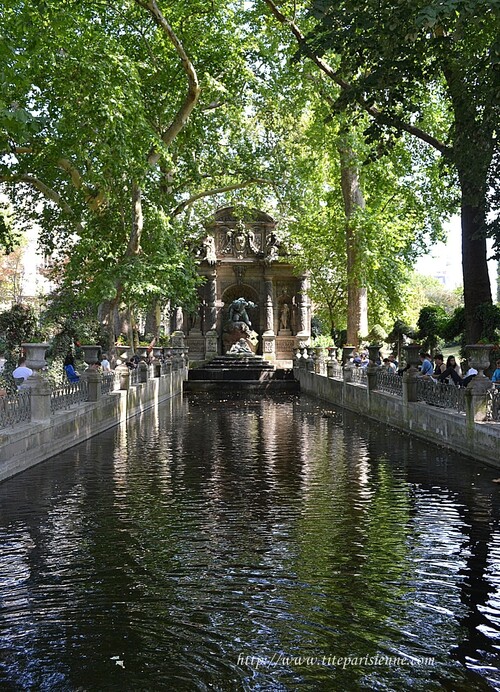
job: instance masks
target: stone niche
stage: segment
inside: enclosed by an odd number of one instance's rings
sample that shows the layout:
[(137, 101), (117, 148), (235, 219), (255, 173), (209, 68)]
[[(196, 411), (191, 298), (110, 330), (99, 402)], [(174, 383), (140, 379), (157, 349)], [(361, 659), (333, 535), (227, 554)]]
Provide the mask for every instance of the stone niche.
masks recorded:
[[(276, 232), (276, 222), (266, 213), (256, 210), (244, 218), (237, 217), (232, 207), (218, 210), (205, 226), (206, 234), (201, 244), (195, 251), (199, 264), (198, 273), (206, 279), (199, 290), (199, 304), (194, 313), (181, 316), (191, 361), (203, 361), (227, 352), (233, 342), (243, 335), (252, 345), (252, 350), (278, 366), (289, 367), (296, 348), (310, 338), (311, 306), (308, 296), (308, 278), (306, 274), (297, 275), (286, 259)], [(241, 317), (240, 324), (243, 334), (233, 329), (233, 323)], [(244, 314), (237, 312), (240, 305)], [(234, 303), (243, 298), (243, 303)]]

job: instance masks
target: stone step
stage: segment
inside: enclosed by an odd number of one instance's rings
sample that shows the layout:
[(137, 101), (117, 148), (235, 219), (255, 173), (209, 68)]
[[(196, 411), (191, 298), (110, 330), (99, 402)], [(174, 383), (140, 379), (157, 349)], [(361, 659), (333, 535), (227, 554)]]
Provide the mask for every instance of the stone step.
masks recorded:
[(245, 380), (188, 380), (183, 383), (184, 392), (196, 392), (243, 391), (267, 393), (274, 392), (292, 394), (298, 394), (300, 391), (299, 381), (292, 379), (270, 379), (265, 381)]

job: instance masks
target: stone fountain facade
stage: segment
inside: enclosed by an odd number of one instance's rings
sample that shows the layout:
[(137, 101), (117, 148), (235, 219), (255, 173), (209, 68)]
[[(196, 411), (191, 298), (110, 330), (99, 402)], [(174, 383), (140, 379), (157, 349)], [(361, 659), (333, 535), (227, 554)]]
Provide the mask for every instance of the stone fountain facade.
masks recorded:
[(184, 334), (191, 361), (202, 362), (227, 353), (241, 334), (230, 335), (231, 316), (234, 312), (234, 304), (242, 298), (247, 305), (246, 310), (254, 336), (253, 351), (278, 366), (289, 367), (296, 348), (310, 339), (311, 305), (308, 295), (308, 276), (294, 273), (293, 266), (282, 259), (282, 249), (276, 234), (276, 222), (264, 212), (255, 210), (249, 218), (238, 219), (232, 207), (218, 210), (206, 225), (206, 235), (198, 251), (199, 273), (205, 280), (199, 291), (199, 307), (192, 315), (178, 310), (174, 316), (173, 329)]

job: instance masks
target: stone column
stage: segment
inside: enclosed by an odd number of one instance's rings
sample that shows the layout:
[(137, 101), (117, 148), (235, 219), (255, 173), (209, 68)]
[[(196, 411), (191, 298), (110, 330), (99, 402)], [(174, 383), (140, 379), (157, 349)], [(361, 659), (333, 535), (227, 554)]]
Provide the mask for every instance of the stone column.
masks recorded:
[(271, 277), (266, 277), (264, 281), (265, 301), (265, 324), (264, 335), (274, 335), (274, 316), (273, 293), (273, 281)]
[(269, 276), (264, 278), (265, 304), (265, 328), (262, 337), (263, 356), (265, 360), (274, 361), (276, 356), (276, 339), (274, 329), (274, 314), (273, 291), (273, 278)]
[(418, 370), (417, 365), (419, 361), (418, 355), (422, 348), (422, 346), (418, 344), (409, 344), (404, 347), (406, 354), (406, 362), (411, 366), (403, 374), (403, 383), (402, 394), (403, 404), (405, 405), (409, 402), (414, 402), (418, 401), (417, 392), (417, 380)]
[(218, 353), (217, 322), (217, 300), (216, 281), (217, 275), (215, 271), (208, 276), (207, 287), (208, 298), (205, 319), (206, 330), (205, 335), (205, 360), (212, 360)]
[(300, 286), (298, 298), (298, 319), (299, 317), (298, 331), (296, 336), (302, 338), (310, 336), (310, 325), (311, 317), (310, 313), (311, 307), (308, 295), (309, 279), (307, 275), (300, 276)]
[(469, 383), (465, 391), (466, 401), (466, 413), (468, 425), (478, 422), (483, 422), (487, 420), (487, 397), (486, 392), (492, 385), (491, 380), (479, 372)]
[(367, 383), (367, 387), (369, 393), (376, 390), (377, 384), (377, 374), (380, 368), (379, 366), (375, 365), (369, 365), (366, 367)]
[(120, 390), (128, 390), (130, 386), (130, 373), (129, 368), (125, 365), (120, 365), (116, 367), (115, 372), (117, 372), (119, 376)]
[(207, 276), (207, 283), (206, 287), (207, 293), (207, 312), (205, 316), (206, 331), (215, 331), (217, 327), (217, 310), (216, 303), (217, 299), (216, 286), (216, 280), (217, 276), (215, 271)]
[(31, 422), (38, 422), (49, 421), (51, 416), (51, 389), (49, 384), (40, 374), (39, 370), (46, 367), (45, 354), (48, 344), (46, 343), (22, 343), (21, 345), (26, 354), (26, 366), (33, 370), (33, 374), (24, 381), (22, 388), (25, 390), (30, 389), (31, 407)]
[(26, 379), (23, 388), (30, 388), (31, 404), (31, 422), (46, 422), (50, 420), (51, 414), (51, 389), (49, 384), (37, 371), (33, 375)]
[(92, 369), (89, 369), (83, 373), (81, 377), (87, 381), (88, 387), (88, 402), (97, 402), (101, 397), (102, 374), (97, 371)]
[(142, 361), (138, 363), (138, 381), (139, 383), (143, 383), (147, 382), (149, 373), (148, 370), (148, 365), (144, 362)]

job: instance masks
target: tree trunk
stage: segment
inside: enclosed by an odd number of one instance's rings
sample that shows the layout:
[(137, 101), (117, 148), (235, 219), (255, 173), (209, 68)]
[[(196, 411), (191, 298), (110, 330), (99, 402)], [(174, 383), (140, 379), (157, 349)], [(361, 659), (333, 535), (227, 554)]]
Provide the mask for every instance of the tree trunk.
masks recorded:
[(465, 335), (467, 343), (476, 343), (482, 336), (482, 325), (477, 313), (477, 306), (492, 303), (491, 286), (488, 272), (486, 239), (484, 235), (485, 217), (483, 204), (477, 202), (481, 197), (480, 191), (475, 195), (471, 195), (470, 187), (462, 183), (461, 225), (462, 229), (462, 259), (465, 313)]
[(105, 350), (107, 354), (112, 356), (114, 352), (115, 336), (114, 311), (114, 301), (106, 300), (101, 303), (98, 308), (98, 319), (106, 334), (106, 344), (103, 344)]
[(146, 315), (145, 324), (145, 333), (153, 336), (157, 338), (159, 337), (161, 317), (161, 307), (159, 301), (154, 301), (148, 310)]
[(341, 184), (346, 220), (347, 289), (347, 343), (359, 346), (360, 336), (365, 336), (368, 332), (367, 297), (367, 288), (362, 286), (359, 275), (360, 255), (359, 237), (357, 231), (355, 215), (357, 209), (365, 209), (365, 200), (360, 186), (355, 154), (346, 139), (338, 145), (341, 167)]

